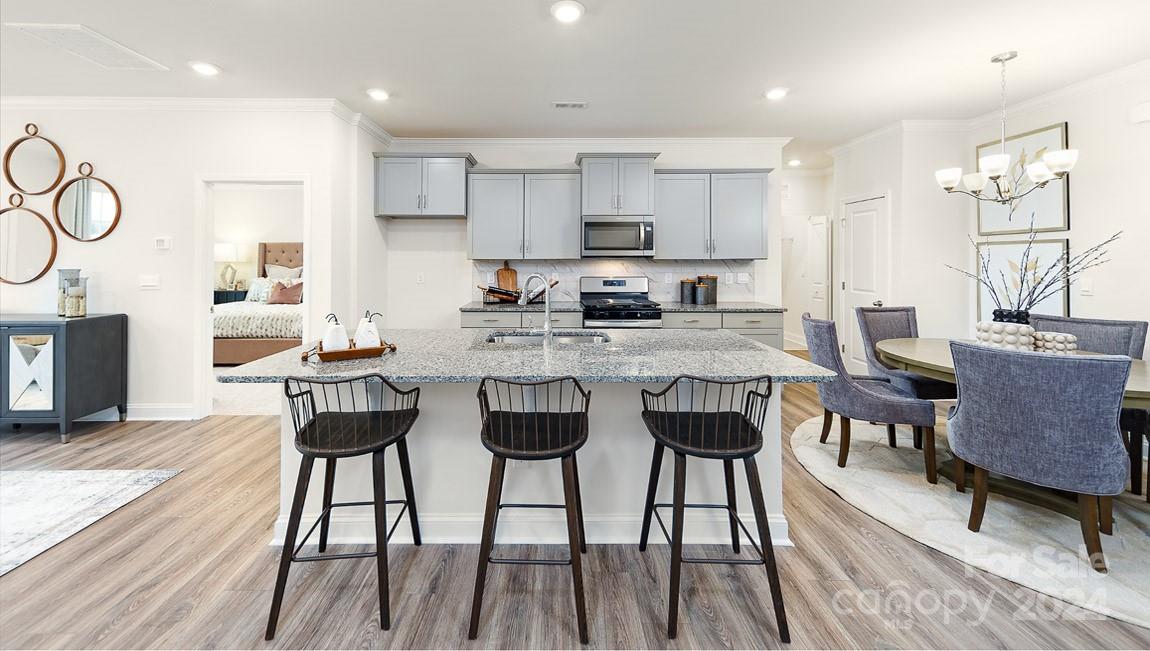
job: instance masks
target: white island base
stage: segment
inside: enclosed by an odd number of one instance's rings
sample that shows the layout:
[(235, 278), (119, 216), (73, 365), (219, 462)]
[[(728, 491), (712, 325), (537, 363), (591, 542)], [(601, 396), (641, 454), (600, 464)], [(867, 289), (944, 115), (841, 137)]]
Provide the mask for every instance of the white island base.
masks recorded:
[[(480, 441), (477, 383), (421, 383), (420, 416), (407, 438), (423, 543), (479, 543), (492, 457)], [(641, 420), (641, 388), (660, 389), (664, 384), (616, 383), (585, 383), (591, 394), (589, 440), (577, 454), (587, 544), (638, 544), (654, 441)], [(756, 455), (773, 544), (790, 545), (782, 504), (780, 403), (783, 385), (776, 382), (765, 419), (763, 449)], [(560, 461), (508, 461), (502, 502), (563, 504)], [(510, 509), (500, 513), (496, 544), (568, 544), (566, 521), (562, 509)], [(280, 514), (276, 522), (274, 544), (282, 545), (301, 457), (294, 447), (295, 432), (285, 400), (281, 425)], [(725, 482), (721, 460), (688, 458), (686, 503), (726, 503)], [(371, 455), (338, 460), (333, 502), (372, 501)], [(371, 507), (333, 508), (329, 534), (330, 544), (375, 544), (374, 521)], [(720, 510), (687, 509), (683, 538), (686, 544), (728, 544), (731, 538), (726, 512)], [(315, 463), (301, 526), (302, 535), (321, 512), (325, 463)], [(756, 531), (743, 464), (735, 462), (737, 504), (740, 516), (751, 531)], [(395, 451), (389, 447), (386, 457), (387, 499), (403, 499), (403, 488)], [(664, 454), (657, 502), (671, 502), (674, 453), (667, 449)], [(406, 514), (391, 542), (410, 543), (410, 529)], [(664, 543), (656, 522), (652, 521), (651, 543)], [(393, 521), (401, 506), (389, 506), (389, 519)], [(660, 512), (670, 527), (670, 508)], [(318, 530), (308, 542), (318, 542)]]

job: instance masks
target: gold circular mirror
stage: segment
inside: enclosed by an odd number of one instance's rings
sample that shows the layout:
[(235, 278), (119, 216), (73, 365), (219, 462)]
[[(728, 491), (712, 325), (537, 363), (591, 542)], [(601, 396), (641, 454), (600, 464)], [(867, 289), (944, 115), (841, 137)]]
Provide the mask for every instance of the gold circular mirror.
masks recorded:
[(22, 207), (23, 197), (19, 194), (12, 194), (9, 198), (10, 207), (0, 210), (0, 282), (10, 284), (22, 284), (29, 283), (42, 277), (53, 265), (57, 251), (57, 239), (53, 228), (46, 218), (31, 209)]
[(13, 142), (5, 151), (3, 159), (3, 174), (8, 183), (21, 193), (29, 195), (41, 195), (49, 193), (59, 185), (65, 173), (65, 158), (61, 149), (52, 141), (40, 135), (36, 124), (30, 123), (25, 126), (26, 135)]
[(104, 180), (92, 176), (93, 169), (91, 163), (85, 162), (79, 165), (80, 176), (65, 183), (56, 194), (53, 204), (53, 209), (55, 220), (62, 232), (73, 239), (87, 242), (99, 240), (110, 234), (117, 226), (121, 211), (120, 199), (114, 188)]

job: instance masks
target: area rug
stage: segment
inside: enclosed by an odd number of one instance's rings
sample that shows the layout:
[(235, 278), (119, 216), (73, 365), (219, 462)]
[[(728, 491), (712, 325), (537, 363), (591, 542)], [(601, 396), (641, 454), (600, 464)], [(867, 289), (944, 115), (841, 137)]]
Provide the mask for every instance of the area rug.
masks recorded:
[(6, 573), (158, 486), (180, 472), (172, 469), (150, 470), (12, 470), (0, 471), (0, 576)]
[[(888, 447), (886, 427), (853, 420), (849, 457), (845, 468), (837, 467), (839, 420), (836, 416), (827, 442), (820, 445), (821, 416), (802, 423), (790, 437), (794, 454), (810, 474), (854, 507), (904, 535), (967, 564), (1084, 609), (1150, 628), (1150, 507), (1141, 497), (1128, 494), (1114, 500), (1114, 534), (1101, 536), (1109, 573), (1100, 575), (1089, 567), (1078, 521), (1071, 517), (991, 492), (979, 534), (966, 529), (972, 496), (969, 480), (967, 493), (956, 493), (953, 483), (941, 477), (937, 486), (926, 483), (922, 452), (913, 448), (910, 428), (898, 427), (898, 449)], [(951, 458), (945, 439), (945, 422), (936, 426), (939, 463)]]

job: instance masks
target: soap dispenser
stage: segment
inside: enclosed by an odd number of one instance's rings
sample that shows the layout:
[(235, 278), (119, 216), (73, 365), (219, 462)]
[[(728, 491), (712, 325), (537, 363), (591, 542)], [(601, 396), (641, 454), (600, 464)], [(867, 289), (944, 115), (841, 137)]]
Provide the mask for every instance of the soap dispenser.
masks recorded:
[(345, 327), (339, 323), (338, 317), (333, 313), (327, 315), (326, 319), (329, 323), (322, 341), (322, 349), (326, 351), (347, 350), (350, 346), (349, 338)]
[(372, 322), (375, 316), (384, 316), (380, 313), (373, 313), (367, 310), (359, 323), (355, 333), (354, 340), (356, 348), (373, 348), (381, 346), (381, 338), (376, 325)]

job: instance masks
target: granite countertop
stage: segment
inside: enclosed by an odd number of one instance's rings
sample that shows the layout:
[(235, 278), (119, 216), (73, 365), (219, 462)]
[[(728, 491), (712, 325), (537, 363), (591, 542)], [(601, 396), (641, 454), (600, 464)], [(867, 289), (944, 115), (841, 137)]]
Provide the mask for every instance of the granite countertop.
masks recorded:
[(772, 312), (781, 313), (785, 312), (786, 308), (766, 303), (750, 301), (720, 301), (715, 304), (700, 305), (696, 304), (688, 304), (677, 302), (659, 302), (663, 312)]
[[(728, 330), (658, 329), (598, 331), (610, 337), (609, 343), (558, 343), (548, 346), (487, 343), (487, 337), (494, 333), (523, 333), (527, 331), (494, 331), (483, 329), (447, 329), (439, 330), (387, 330), (381, 333), (385, 340), (396, 344), (399, 351), (377, 358), (326, 363), (301, 363), (299, 349), (292, 349), (228, 370), (217, 377), (224, 383), (278, 383), (288, 376), (338, 378), (377, 372), (398, 383), (450, 383), (477, 382), (486, 375), (528, 382), (573, 375), (583, 382), (669, 382), (681, 373), (723, 380), (769, 375), (777, 382), (825, 382), (836, 376), (833, 372)], [(556, 330), (555, 334), (587, 334), (589, 330)]]
[[(490, 304), (479, 301), (472, 301), (460, 307), (460, 312), (544, 312), (544, 302), (540, 301), (521, 306), (516, 303), (498, 303)], [(577, 301), (557, 301), (553, 300), (551, 304), (551, 312), (582, 312), (582, 304)]]

